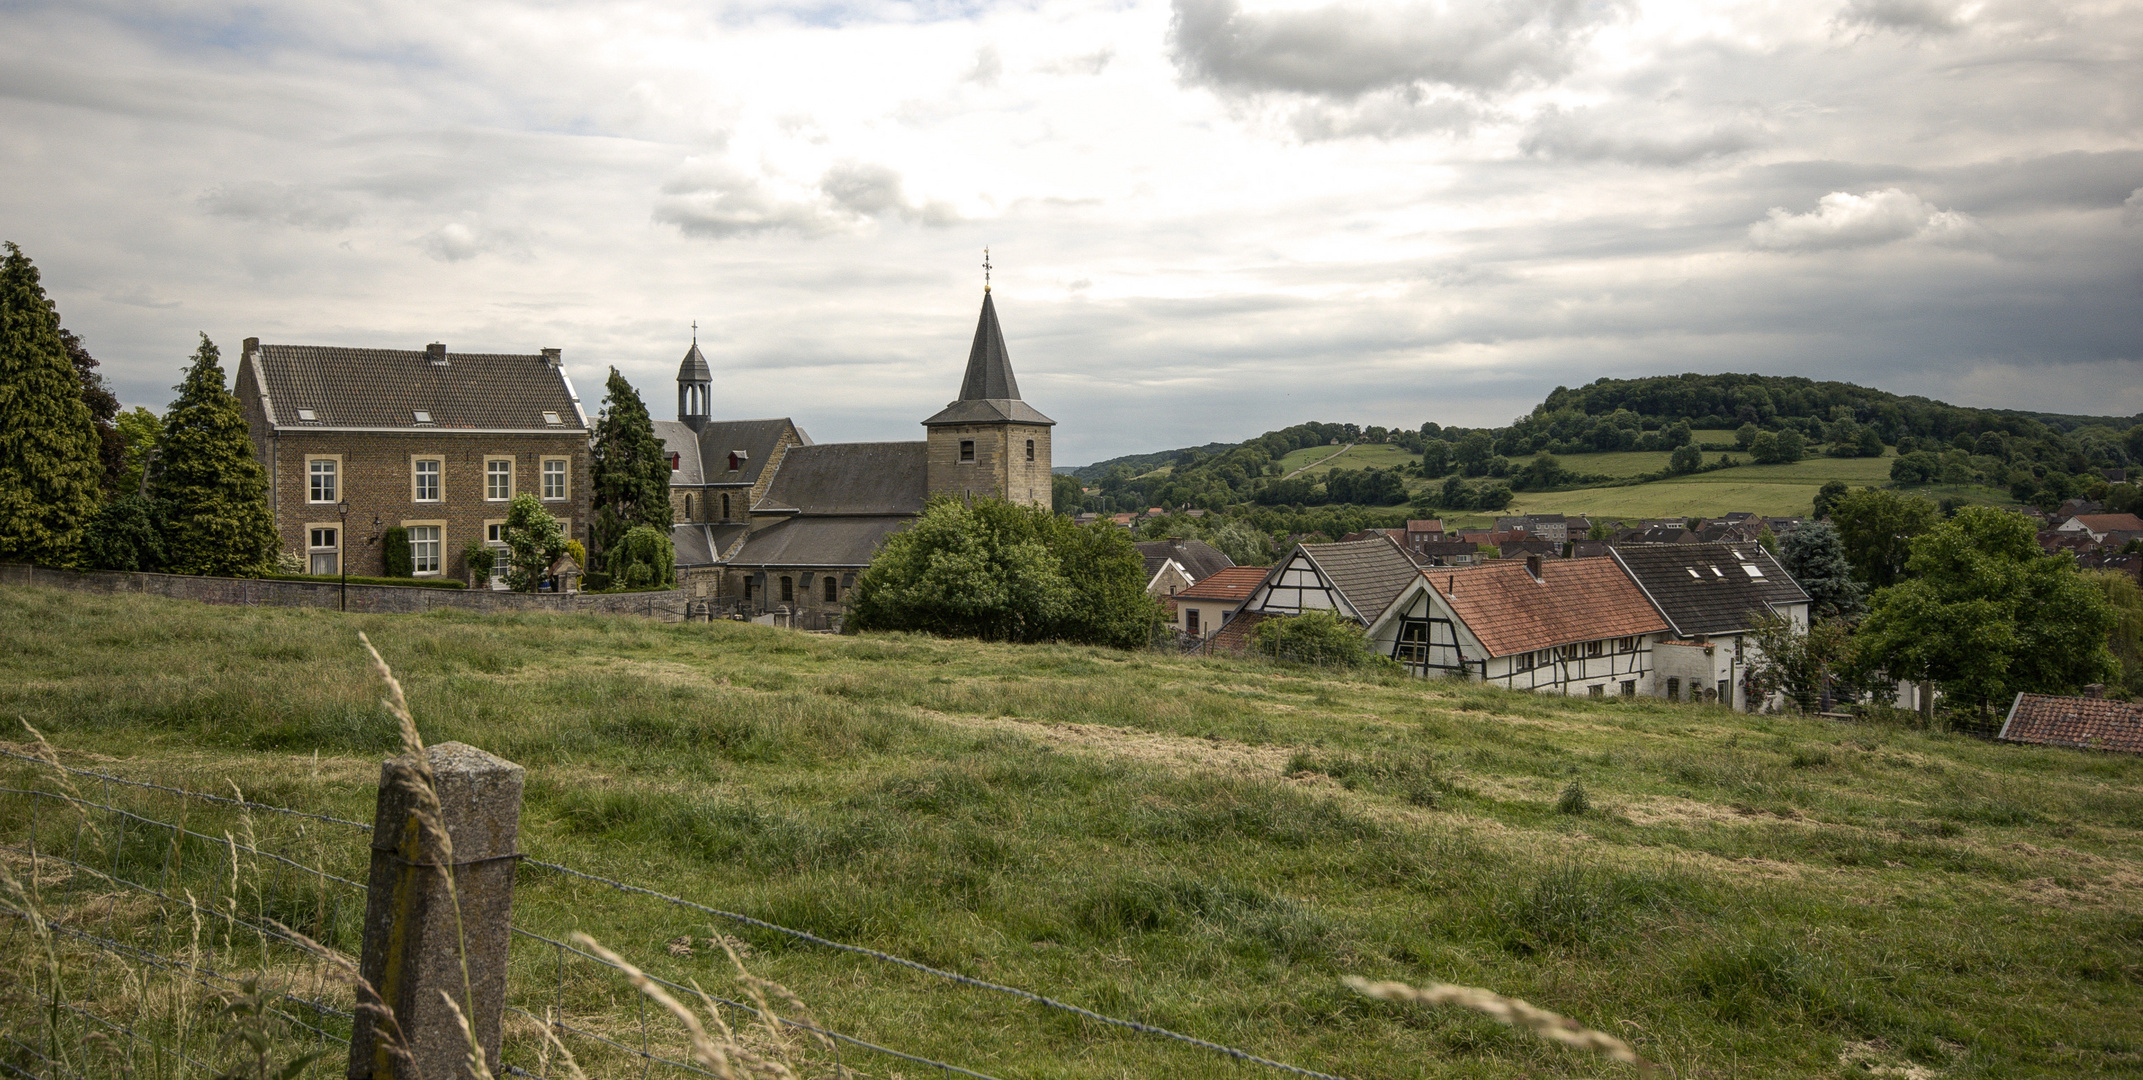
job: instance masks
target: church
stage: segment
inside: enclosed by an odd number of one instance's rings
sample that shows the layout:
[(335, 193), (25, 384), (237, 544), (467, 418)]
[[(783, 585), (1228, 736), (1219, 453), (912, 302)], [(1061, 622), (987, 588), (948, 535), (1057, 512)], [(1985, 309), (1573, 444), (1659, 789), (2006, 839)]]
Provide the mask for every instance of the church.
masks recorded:
[(1052, 505), (1051, 420), (1021, 399), (991, 294), (987, 286), (958, 398), (925, 420), (922, 441), (816, 444), (792, 419), (716, 420), (711, 417), (714, 378), (695, 340), (678, 370), (677, 420), (653, 422), (671, 460), (672, 532), (679, 584), (689, 598), (724, 614), (779, 615), (798, 629), (838, 629), (858, 578), (886, 536), (911, 524), (931, 496), (996, 497), (1042, 507)]

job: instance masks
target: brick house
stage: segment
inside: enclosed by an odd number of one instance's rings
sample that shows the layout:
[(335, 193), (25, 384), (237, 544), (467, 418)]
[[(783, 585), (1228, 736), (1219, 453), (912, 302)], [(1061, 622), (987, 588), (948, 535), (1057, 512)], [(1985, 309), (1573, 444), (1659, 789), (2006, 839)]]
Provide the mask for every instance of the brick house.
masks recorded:
[(380, 534), (391, 525), (409, 529), (416, 575), (466, 577), (463, 550), (472, 538), (497, 547), (508, 503), (517, 493), (534, 493), (573, 538), (585, 541), (590, 505), (590, 426), (556, 348), (529, 354), (452, 353), (436, 342), (421, 351), (265, 344), (247, 337), (235, 382), (257, 455), (268, 475), (270, 503), (283, 548), (300, 555), (311, 573), (377, 576), (385, 571)]

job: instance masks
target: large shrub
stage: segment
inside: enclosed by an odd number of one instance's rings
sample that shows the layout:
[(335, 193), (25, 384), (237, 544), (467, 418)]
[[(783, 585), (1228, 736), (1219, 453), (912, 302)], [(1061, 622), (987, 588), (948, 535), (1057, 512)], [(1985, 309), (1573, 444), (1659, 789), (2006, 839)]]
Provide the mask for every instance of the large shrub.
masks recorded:
[(612, 584), (635, 587), (666, 586), (675, 584), (674, 547), (665, 532), (646, 525), (637, 525), (625, 532), (611, 550), (608, 570)]
[(382, 534), (383, 576), (387, 578), (408, 578), (413, 576), (413, 554), (407, 528), (400, 526), (392, 526), (385, 529)]
[(123, 494), (106, 503), (83, 531), (82, 560), (91, 569), (159, 572), (165, 568), (166, 552), (162, 534), (163, 506), (139, 494)]
[(1014, 642), (1067, 641), (1129, 648), (1143, 645), (1165, 617), (1158, 604), (1145, 594), (1143, 561), (1127, 532), (1104, 525), (1079, 526), (1046, 510), (990, 499), (964, 500), (942, 497), (933, 500), (912, 527), (889, 537), (858, 582), (855, 601), (845, 625), (852, 630), (905, 630)]
[(0, 558), (63, 566), (77, 562), (83, 531), (99, 510), (99, 440), (76, 370), (67, 355), (56, 312), (43, 290), (37, 268), (12, 242), (0, 262)]
[(547, 575), (548, 568), (564, 551), (565, 538), (560, 524), (533, 495), (524, 493), (514, 497), (510, 504), (507, 518), (502, 529), (502, 538), (510, 552), (511, 564), (506, 576), (507, 585), (515, 591), (534, 592)]
[(1254, 650), (1261, 655), (1307, 663), (1348, 667), (1360, 666), (1369, 659), (1366, 636), (1361, 626), (1328, 610), (1314, 610), (1300, 615), (1264, 620), (1254, 627), (1252, 635)]
[(180, 573), (249, 577), (272, 568), (279, 543), (267, 499), (267, 477), (257, 458), (237, 397), (226, 388), (217, 347), (204, 335), (163, 423), (149, 494), (168, 505), (164, 536), (172, 569)]

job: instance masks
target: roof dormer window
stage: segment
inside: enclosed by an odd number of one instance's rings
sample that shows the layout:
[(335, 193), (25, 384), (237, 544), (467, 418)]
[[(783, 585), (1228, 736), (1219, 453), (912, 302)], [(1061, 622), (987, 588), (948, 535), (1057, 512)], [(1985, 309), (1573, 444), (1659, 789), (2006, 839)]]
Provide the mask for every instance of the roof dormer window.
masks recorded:
[(425, 410), (413, 410), (414, 421), (419, 424), (428, 424), (432, 423), (432, 418), (430, 413)]
[(743, 450), (732, 450), (728, 456), (728, 471), (739, 471), (743, 464), (748, 461), (748, 453)]
[(301, 408), (297, 410), (297, 416), (300, 421), (309, 422), (315, 422), (317, 418), (314, 410), (310, 409)]
[(669, 454), (669, 469), (674, 472), (680, 470), (681, 454), (677, 452), (673, 452)]

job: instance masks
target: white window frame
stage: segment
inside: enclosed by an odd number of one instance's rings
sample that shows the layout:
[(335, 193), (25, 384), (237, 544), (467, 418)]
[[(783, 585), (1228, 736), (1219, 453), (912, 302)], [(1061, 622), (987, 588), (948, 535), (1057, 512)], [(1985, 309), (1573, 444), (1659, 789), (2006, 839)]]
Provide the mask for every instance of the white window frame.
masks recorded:
[[(343, 493), (343, 486), (340, 482), (342, 471), (342, 455), (305, 455), (307, 504), (332, 505), (338, 503)], [(321, 486), (318, 481), (323, 476), (327, 477), (327, 489), (322, 498)], [(326, 465), (324, 470), (318, 467)]]
[[(444, 503), (444, 460), (440, 455), (411, 455), (411, 499), (417, 503)], [(424, 465), (431, 465), (431, 494), (427, 497), (424, 490)]]
[[(483, 493), (485, 502), (510, 502), (515, 493), (515, 458), (510, 455), (487, 455), (484, 459)], [(495, 476), (503, 475), (505, 480), (503, 497), (494, 493), (497, 489), (494, 483)], [(502, 473), (493, 468), (502, 463), (505, 467)]]
[[(410, 534), (413, 576), (420, 577), (438, 577), (444, 574), (446, 562), (446, 521), (438, 519), (430, 520), (404, 520), (401, 524)], [(418, 543), (437, 544), (436, 549), (433, 553), (433, 564), (430, 569), (424, 569), (425, 562), (418, 552)], [(438, 533), (436, 539), (420, 541), (415, 534), (417, 529), (436, 529)]]
[[(548, 502), (562, 502), (570, 499), (571, 470), (569, 456), (546, 456), (539, 459), (539, 499)], [(552, 494), (552, 468), (554, 464), (558, 467), (556, 474), (558, 478), (557, 494)]]
[[(305, 524), (307, 563), (307, 573), (316, 576), (329, 576), (341, 573), (342, 543), (340, 522), (317, 522)], [(330, 556), (334, 559), (334, 567), (323, 572), (318, 569), (316, 560), (323, 555)], [(327, 531), (334, 539), (334, 543), (326, 545), (316, 544), (320, 531)]]
[(484, 523), (485, 546), (492, 551), (494, 558), (493, 569), (488, 579), (488, 583), (498, 583), (503, 581), (510, 567), (511, 549), (505, 545), (502, 538), (505, 519), (487, 519)]

